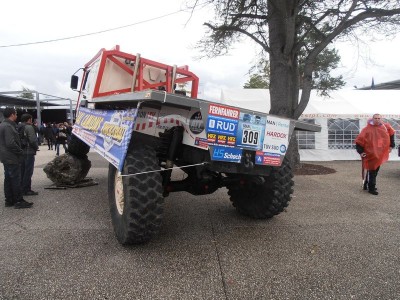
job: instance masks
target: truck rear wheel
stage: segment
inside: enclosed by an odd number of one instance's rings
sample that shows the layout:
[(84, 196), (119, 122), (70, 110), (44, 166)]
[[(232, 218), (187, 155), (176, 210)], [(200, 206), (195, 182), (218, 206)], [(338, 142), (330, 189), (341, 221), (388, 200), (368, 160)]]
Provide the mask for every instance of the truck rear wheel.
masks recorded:
[(293, 175), (290, 164), (287, 159), (284, 159), (281, 167), (272, 169), (270, 177), (269, 175), (259, 179), (263, 183), (259, 183), (255, 180), (248, 180), (242, 184), (238, 184), (227, 186), (231, 202), (238, 212), (247, 216), (258, 219), (265, 219), (270, 218), (282, 212), (285, 207), (287, 207), (293, 192)]
[[(163, 211), (162, 178), (159, 172), (146, 173), (132, 176), (121, 176), (121, 173), (110, 163), (108, 177), (108, 193), (112, 222), (116, 236), (119, 242), (124, 245), (145, 243), (147, 241), (158, 232), (161, 225)], [(155, 151), (147, 146), (140, 149), (129, 149), (124, 164), (122, 175), (132, 174), (160, 169), (158, 165)]]

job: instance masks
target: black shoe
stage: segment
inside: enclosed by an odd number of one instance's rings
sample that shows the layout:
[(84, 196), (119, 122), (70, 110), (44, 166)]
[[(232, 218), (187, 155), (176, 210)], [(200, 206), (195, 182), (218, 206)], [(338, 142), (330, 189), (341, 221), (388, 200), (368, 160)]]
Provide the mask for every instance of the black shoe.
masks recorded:
[(24, 195), (25, 196), (34, 196), (39, 194), (40, 193), (30, 190), (32, 191), (25, 192)]
[(367, 191), (371, 194), (376, 195), (380, 194), (375, 190), (377, 189), (373, 190), (371, 190)]
[(367, 184), (364, 184), (363, 186), (363, 190), (368, 190)]
[(22, 200), (15, 203), (14, 206), (15, 209), (19, 209), (28, 208), (32, 207), (33, 203), (25, 201), (23, 198)]
[(14, 203), (13, 202), (5, 201), (5, 207), (10, 207), (14, 206)]

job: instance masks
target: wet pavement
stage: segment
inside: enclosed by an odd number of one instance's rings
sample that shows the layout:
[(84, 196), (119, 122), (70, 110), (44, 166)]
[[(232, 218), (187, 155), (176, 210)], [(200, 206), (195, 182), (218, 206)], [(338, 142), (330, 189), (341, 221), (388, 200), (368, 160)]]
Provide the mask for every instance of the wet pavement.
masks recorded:
[[(295, 194), (286, 211), (267, 221), (252, 220), (238, 215), (230, 203), (226, 190), (222, 189), (211, 195), (193, 196), (184, 192), (172, 194), (165, 200), (165, 211), (162, 229), (159, 235), (145, 245), (126, 247), (119, 245), (114, 236), (109, 213), (107, 194), (107, 163), (94, 152), (89, 155), (93, 166), (88, 175), (100, 183), (96, 186), (62, 190), (44, 189), (52, 184), (43, 171), (44, 165), (56, 156), (43, 145), (37, 156), (32, 187), (40, 194), (25, 199), (35, 202), (33, 208), (19, 210), (0, 206), (0, 299), (400, 299), (400, 205), (399, 200), (400, 162), (389, 162), (382, 167), (378, 179), (379, 196), (373, 196), (361, 190), (360, 162), (324, 162), (318, 164), (335, 169), (336, 173), (327, 175), (295, 176)], [(1, 183), (0, 194), (3, 200), (3, 187)], [(1, 167), (0, 181), (3, 182), (3, 172)]]

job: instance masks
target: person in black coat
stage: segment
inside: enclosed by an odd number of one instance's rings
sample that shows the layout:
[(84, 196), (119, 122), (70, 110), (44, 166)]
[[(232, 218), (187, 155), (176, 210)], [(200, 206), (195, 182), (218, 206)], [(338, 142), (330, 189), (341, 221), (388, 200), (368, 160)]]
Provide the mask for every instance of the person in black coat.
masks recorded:
[(48, 146), (48, 150), (53, 150), (53, 146), (55, 138), (55, 135), (53, 131), (52, 127), (50, 123), (47, 123), (45, 128), (44, 129), (44, 137), (46, 141)]
[(23, 151), (19, 134), (16, 127), (17, 111), (13, 108), (5, 108), (3, 112), (4, 119), (0, 126), (0, 160), (3, 164), (4, 168), (4, 185), (5, 205), (6, 207), (23, 208), (27, 208), (31, 207), (33, 203), (25, 201), (22, 196), (21, 181), (21, 164), (23, 157)]
[(25, 196), (31, 196), (38, 195), (38, 192), (33, 191), (31, 186), (32, 184), (32, 178), (34, 170), (34, 166), (36, 153), (39, 149), (38, 145), (38, 141), (36, 133), (35, 127), (32, 122), (32, 115), (28, 114), (23, 114), (21, 118), (21, 124), (18, 125), (18, 129), (20, 126), (19, 133), (22, 129), (24, 133), (25, 144), (25, 148), (23, 148), (24, 155), (23, 160), (21, 164), (21, 184), (24, 197)]
[(59, 123), (58, 131), (56, 135), (56, 144), (57, 142), (56, 149), (56, 155), (59, 156), (59, 151), (60, 145), (62, 145), (65, 151), (65, 154), (68, 150), (66, 145), (67, 143), (67, 131), (64, 125), (61, 123), (60, 125)]

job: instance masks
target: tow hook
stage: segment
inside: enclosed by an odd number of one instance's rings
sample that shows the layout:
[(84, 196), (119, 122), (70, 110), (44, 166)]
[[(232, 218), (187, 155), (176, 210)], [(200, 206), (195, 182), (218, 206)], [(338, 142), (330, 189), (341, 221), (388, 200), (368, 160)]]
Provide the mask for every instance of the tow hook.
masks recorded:
[(252, 169), (254, 168), (254, 164), (252, 160), (252, 157), (250, 153), (244, 153), (243, 162), (244, 167), (247, 169)]

